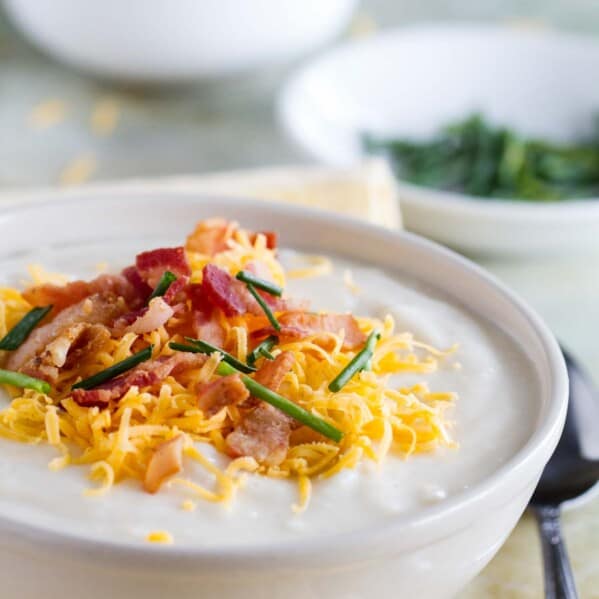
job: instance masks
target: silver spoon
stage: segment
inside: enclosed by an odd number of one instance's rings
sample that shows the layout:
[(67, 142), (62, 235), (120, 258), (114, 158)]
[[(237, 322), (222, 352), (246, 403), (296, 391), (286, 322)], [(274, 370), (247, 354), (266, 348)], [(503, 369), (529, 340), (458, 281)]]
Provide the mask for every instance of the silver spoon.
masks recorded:
[[(567, 351), (562, 350), (565, 358), (569, 376), (569, 388), (570, 401), (564, 430), (555, 452), (543, 472), (537, 488), (531, 500), (530, 505), (536, 516), (541, 537), (544, 566), (545, 599), (577, 599), (578, 595), (565, 545), (562, 538), (560, 523), (561, 504), (580, 496), (590, 490), (599, 481), (599, 461), (586, 458), (583, 454), (581, 443), (581, 419), (590, 417), (593, 413), (597, 416), (597, 397), (589, 376)], [(599, 419), (595, 423), (599, 428)]]

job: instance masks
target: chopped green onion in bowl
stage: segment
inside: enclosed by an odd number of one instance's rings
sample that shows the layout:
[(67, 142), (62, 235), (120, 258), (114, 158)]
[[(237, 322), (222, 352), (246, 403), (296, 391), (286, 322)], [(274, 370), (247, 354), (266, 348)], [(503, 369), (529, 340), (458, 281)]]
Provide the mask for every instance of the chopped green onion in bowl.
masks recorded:
[(398, 177), (413, 184), (480, 197), (548, 202), (599, 196), (599, 124), (586, 140), (567, 144), (526, 137), (509, 128), (494, 125), (477, 113), (465, 119), (443, 127), (435, 137), (427, 141), (418, 141), (396, 137), (380, 137), (367, 134), (362, 138), (366, 152), (387, 156)]

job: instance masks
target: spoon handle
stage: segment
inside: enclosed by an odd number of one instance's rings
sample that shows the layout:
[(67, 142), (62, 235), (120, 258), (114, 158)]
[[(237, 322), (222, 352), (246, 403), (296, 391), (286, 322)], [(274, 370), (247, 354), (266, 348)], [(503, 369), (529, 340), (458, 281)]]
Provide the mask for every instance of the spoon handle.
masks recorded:
[(578, 599), (576, 587), (567, 552), (562, 536), (560, 522), (560, 506), (538, 505), (533, 507), (537, 518), (541, 538), (544, 567), (545, 595), (546, 599)]

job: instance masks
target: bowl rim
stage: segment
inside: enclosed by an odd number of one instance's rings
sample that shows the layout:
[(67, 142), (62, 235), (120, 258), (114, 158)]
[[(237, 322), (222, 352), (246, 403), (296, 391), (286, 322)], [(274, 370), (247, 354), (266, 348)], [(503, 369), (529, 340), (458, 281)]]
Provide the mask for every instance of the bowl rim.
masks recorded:
[[(374, 47), (400, 43), (407, 36), (429, 36), (441, 33), (458, 38), (483, 34), (514, 39), (533, 40), (537, 43), (560, 44), (575, 46), (582, 51), (590, 49), (599, 57), (599, 41), (589, 33), (577, 33), (546, 28), (528, 28), (512, 26), (505, 24), (481, 23), (474, 21), (454, 21), (442, 20), (404, 25), (387, 29), (363, 39), (346, 41), (294, 70), (287, 78), (277, 97), (278, 120), (293, 141), (311, 156), (332, 164), (347, 163), (347, 158), (324, 156), (322, 152), (305, 143), (305, 139), (298, 134), (290, 116), (296, 90), (304, 87), (304, 79), (331, 63), (338, 61), (340, 57), (347, 57)], [(547, 220), (557, 221), (564, 219), (582, 221), (588, 219), (590, 210), (593, 217), (599, 217), (599, 195), (595, 196), (554, 201), (538, 201), (519, 198), (490, 198), (415, 184), (395, 174), (395, 179), (404, 203), (429, 208), (440, 208), (455, 215), (467, 212), (470, 217), (479, 215), (510, 219), (514, 214), (529, 221), (538, 220), (539, 216)], [(361, 150), (349, 160), (353, 162), (374, 157), (378, 154), (368, 154)]]
[[(568, 381), (564, 360), (555, 338), (539, 316), (513, 292), (479, 266), (453, 251), (412, 233), (388, 229), (343, 215), (322, 210), (255, 199), (235, 198), (181, 191), (145, 191), (134, 194), (109, 191), (103, 194), (96, 191), (86, 199), (84, 191), (47, 203), (37, 199), (0, 210), (0, 222), (16, 218), (26, 218), (28, 213), (68, 209), (72, 205), (95, 202), (104, 206), (109, 203), (135, 202), (147, 209), (149, 203), (175, 201), (192, 206), (212, 205), (215, 211), (224, 205), (231, 210), (252, 207), (275, 214), (278, 218), (307, 223), (318, 221), (331, 228), (338, 228), (356, 235), (375, 236), (385, 242), (411, 247), (468, 272), (495, 295), (507, 301), (513, 310), (521, 314), (537, 337), (548, 363), (547, 402), (524, 446), (492, 474), (463, 491), (438, 504), (417, 510), (415, 514), (399, 515), (386, 519), (376, 526), (338, 533), (325, 538), (317, 536), (260, 545), (243, 545), (228, 547), (163, 546), (133, 542), (128, 543), (99, 540), (15, 520), (0, 514), (0, 531), (27, 542), (66, 554), (91, 556), (112, 563), (167, 564), (176, 568), (192, 564), (196, 567), (223, 568), (262, 566), (269, 569), (289, 565), (289, 559), (301, 559), (305, 562), (322, 563), (324, 554), (333, 554), (326, 559), (339, 560), (341, 555), (355, 555), (359, 547), (376, 548), (381, 540), (432, 525), (455, 513), (466, 513), (468, 509), (485, 500), (508, 479), (513, 482), (532, 460), (544, 454), (548, 459), (558, 440), (567, 409)], [(521, 487), (532, 481), (520, 481)]]

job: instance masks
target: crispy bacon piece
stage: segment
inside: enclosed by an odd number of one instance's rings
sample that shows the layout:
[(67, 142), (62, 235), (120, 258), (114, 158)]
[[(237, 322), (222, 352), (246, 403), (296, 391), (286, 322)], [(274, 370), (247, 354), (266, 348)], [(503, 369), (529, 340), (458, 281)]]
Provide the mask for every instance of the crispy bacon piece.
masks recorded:
[(240, 315), (247, 311), (247, 304), (244, 297), (239, 292), (240, 287), (237, 283), (241, 283), (235, 279), (227, 272), (212, 264), (207, 264), (203, 270), (203, 278), (201, 286), (201, 292), (203, 297), (203, 301), (207, 301), (213, 306), (222, 310), (225, 315), (230, 316)]
[(80, 323), (110, 325), (115, 319), (126, 311), (127, 307), (123, 299), (112, 295), (100, 294), (94, 294), (63, 310), (50, 322), (33, 330), (24, 343), (16, 350), (10, 354), (5, 367), (10, 370), (23, 370), (28, 364), (35, 365), (36, 358), (51, 342), (57, 339), (67, 331), (72, 326)]
[(137, 311), (125, 314), (116, 321), (114, 325), (114, 330), (123, 333), (132, 332), (139, 335), (153, 331), (165, 324), (174, 315), (174, 311), (172, 307), (166, 303), (162, 297), (155, 297), (150, 301), (149, 305)]
[(218, 320), (215, 315), (207, 315), (200, 312), (193, 313), (193, 321), (192, 325), (193, 329), (193, 335), (196, 339), (200, 339), (218, 347), (223, 347), (226, 340), (226, 335), (225, 331)]
[(40, 353), (29, 360), (21, 367), (21, 372), (37, 378), (45, 380), (53, 384), (58, 378), (60, 369), (64, 367), (72, 368), (77, 366), (84, 357), (102, 348), (111, 336), (105, 325), (82, 323), (78, 323), (68, 327), (61, 332), (59, 336), (49, 343)]
[(76, 389), (72, 391), (72, 399), (79, 405), (83, 407), (98, 407), (102, 408), (108, 406), (111, 400), (119, 400), (131, 387), (136, 386), (140, 388), (153, 385), (160, 380), (159, 376), (154, 372), (149, 370), (135, 369), (131, 371), (89, 390), (81, 389)]
[(167, 479), (182, 470), (182, 462), (184, 443), (184, 437), (180, 435), (160, 444), (155, 450), (148, 464), (144, 479), (144, 489), (149, 493), (156, 493)]
[(218, 218), (201, 221), (199, 222), (193, 232), (187, 237), (185, 248), (189, 251), (201, 253), (210, 256), (212, 256), (228, 249), (227, 243), (232, 237), (238, 227), (236, 223), (228, 221)]
[(170, 285), (163, 297), (164, 301), (171, 306), (180, 303), (185, 302), (187, 298), (187, 294), (189, 279), (187, 276), (180, 276)]
[[(227, 272), (212, 264), (207, 264), (203, 270), (203, 281), (194, 292), (196, 296), (195, 304), (201, 303), (205, 312), (207, 304), (219, 309), (228, 317), (249, 313), (256, 315), (263, 315), (263, 310), (252, 296), (244, 283), (233, 277)], [(257, 290), (275, 311), (285, 306), (287, 301), (262, 291)]]
[[(202, 221), (198, 223), (195, 229), (188, 237), (186, 241), (186, 250), (201, 253), (209, 256), (213, 256), (230, 248), (228, 243), (233, 237), (238, 228), (238, 224), (221, 218), (215, 218)], [(262, 234), (266, 239), (266, 246), (270, 249), (276, 249), (277, 245), (277, 234), (272, 231), (262, 231), (258, 233), (254, 232), (248, 232), (248, 237), (251, 243), (254, 243), (258, 234)]]
[(223, 346), (225, 342), (225, 332), (220, 323), (214, 307), (209, 301), (202, 284), (193, 284), (188, 287), (188, 293), (191, 300), (192, 311), (192, 329), (194, 337), (208, 342), (219, 347)]
[(136, 267), (143, 281), (146, 282), (152, 289), (156, 286), (164, 272), (168, 270), (178, 276), (190, 276), (191, 272), (186, 257), (184, 247), (176, 247), (172, 248), (161, 248), (141, 253), (136, 256)]
[[(228, 272), (212, 264), (207, 264), (203, 270), (203, 279), (201, 284), (190, 285), (189, 292), (194, 310), (200, 311), (207, 317), (211, 316), (213, 308), (219, 309), (228, 317), (249, 313), (258, 316), (263, 316), (264, 312), (255, 299), (251, 294), (244, 283), (231, 276)], [(276, 297), (261, 290), (257, 290), (274, 311), (282, 311), (297, 307), (304, 307), (303, 303), (294, 303), (286, 299)], [(256, 268), (252, 267), (248, 269), (255, 274)]]
[(74, 390), (72, 394), (73, 399), (79, 406), (90, 407), (94, 406), (105, 407), (112, 401), (119, 400), (133, 385), (140, 388), (153, 385), (163, 380), (170, 375), (176, 375), (183, 371), (201, 367), (208, 357), (198, 354), (190, 354), (178, 353), (171, 356), (163, 356), (154, 360), (143, 363), (134, 369), (89, 390), (79, 389)]
[(100, 293), (123, 297), (128, 304), (134, 305), (139, 301), (139, 297), (135, 289), (124, 276), (114, 275), (102, 275), (90, 281), (75, 280), (64, 285), (45, 284), (28, 288), (23, 293), (23, 297), (34, 306), (43, 306), (51, 304), (55, 307), (52, 312), (54, 316), (66, 308), (79, 302), (89, 296)]
[(204, 365), (209, 356), (203, 354), (185, 353), (179, 352), (169, 356), (162, 356), (154, 360), (144, 363), (139, 366), (140, 369), (151, 370), (156, 373), (160, 380), (164, 380), (169, 375), (176, 375), (187, 370), (196, 369)]
[(189, 285), (188, 294), (191, 301), (191, 306), (194, 311), (196, 311), (208, 314), (213, 311), (213, 306), (208, 299), (207, 295), (204, 292), (204, 288), (202, 284), (194, 283)]
[(285, 375), (291, 370), (295, 361), (293, 353), (289, 351), (285, 351), (276, 356), (275, 360), (264, 360), (260, 368), (254, 376), (254, 380), (260, 384), (270, 389), (275, 392), (277, 392)]
[[(232, 456), (251, 456), (260, 462), (271, 466), (280, 464), (286, 457), (289, 444), (289, 437), (292, 430), (293, 420), (281, 411), (261, 401), (257, 406), (245, 415), (241, 423), (227, 436), (226, 441), (229, 452)], [(290, 351), (280, 353), (273, 361), (265, 361), (254, 377), (257, 382), (277, 392), (286, 373), (293, 367), (294, 357)]]
[(222, 347), (225, 341), (225, 332), (220, 323), (214, 307), (208, 300), (202, 285), (195, 284), (189, 286), (189, 293), (193, 310), (192, 317), (192, 323), (193, 335), (198, 338), (217, 346)]
[(343, 349), (348, 350), (356, 349), (365, 343), (366, 335), (359, 329), (357, 321), (351, 314), (317, 314), (301, 311), (293, 311), (285, 313), (277, 317), (282, 329), (278, 332), (271, 327), (263, 328), (253, 332), (252, 337), (259, 339), (276, 333), (283, 343), (301, 339), (321, 333), (332, 333), (339, 334), (344, 330), (344, 338)]
[(276, 232), (272, 231), (262, 231), (258, 232), (249, 234), (249, 239), (252, 244), (254, 244), (259, 233), (264, 236), (266, 240), (266, 247), (272, 250), (277, 249), (278, 245), (278, 236)]
[(122, 275), (132, 286), (135, 290), (139, 298), (141, 303), (145, 304), (152, 291), (152, 289), (142, 278), (136, 266), (132, 265), (122, 270)]
[(270, 405), (262, 402), (245, 416), (240, 424), (226, 438), (227, 451), (232, 457), (251, 456), (261, 463), (271, 466), (276, 466), (284, 460), (287, 454), (291, 429), (291, 420), (287, 415)]
[(69, 349), (64, 363), (64, 367), (70, 369), (77, 369), (86, 358), (94, 355), (99, 351), (103, 349), (110, 338), (110, 331), (105, 325), (97, 324), (86, 324), (84, 329), (75, 343), (73, 343)]
[(198, 391), (198, 404), (201, 410), (209, 417), (215, 414), (225, 407), (232, 405), (239, 405), (249, 398), (249, 392), (243, 383), (239, 374), (232, 374), (218, 379), (213, 382), (203, 386)]

